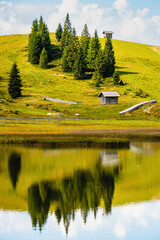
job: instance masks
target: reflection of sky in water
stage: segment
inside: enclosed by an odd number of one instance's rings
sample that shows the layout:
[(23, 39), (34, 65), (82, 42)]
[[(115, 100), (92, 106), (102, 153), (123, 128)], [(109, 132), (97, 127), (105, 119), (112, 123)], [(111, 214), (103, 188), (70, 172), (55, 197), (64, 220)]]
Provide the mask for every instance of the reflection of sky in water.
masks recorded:
[[(117, 207), (112, 207), (112, 214), (108, 215), (108, 216), (103, 213), (103, 209), (100, 208), (96, 219), (94, 219), (94, 214), (90, 213), (87, 220), (87, 224), (84, 225), (79, 209), (76, 213), (75, 222), (72, 221), (70, 225), (68, 237), (70, 239), (99, 239), (101, 240), (106, 239), (110, 240), (114, 239), (141, 240), (141, 239), (150, 240), (160, 240), (160, 201), (150, 201), (152, 202), (147, 202)], [(67, 238), (66, 237), (63, 221), (58, 227), (57, 221), (54, 214), (50, 214), (48, 218), (47, 223), (42, 231), (37, 230), (33, 230), (30, 217), (27, 212), (16, 212), (0, 211), (0, 240), (18, 240), (22, 239), (25, 240), (31, 239), (38, 240), (45, 239), (47, 240), (54, 239), (58, 240)]]

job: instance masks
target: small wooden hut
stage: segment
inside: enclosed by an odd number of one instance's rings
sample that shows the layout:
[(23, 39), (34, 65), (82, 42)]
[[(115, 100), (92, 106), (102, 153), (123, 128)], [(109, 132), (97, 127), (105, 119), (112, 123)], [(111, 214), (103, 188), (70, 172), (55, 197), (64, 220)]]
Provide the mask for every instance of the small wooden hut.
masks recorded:
[(114, 33), (113, 31), (103, 31), (104, 38), (107, 38), (108, 35), (111, 40)]
[(97, 97), (100, 97), (100, 103), (101, 105), (110, 104), (118, 104), (118, 97), (119, 97), (121, 96), (117, 93), (119, 92), (113, 91), (115, 92), (101, 92), (99, 96)]

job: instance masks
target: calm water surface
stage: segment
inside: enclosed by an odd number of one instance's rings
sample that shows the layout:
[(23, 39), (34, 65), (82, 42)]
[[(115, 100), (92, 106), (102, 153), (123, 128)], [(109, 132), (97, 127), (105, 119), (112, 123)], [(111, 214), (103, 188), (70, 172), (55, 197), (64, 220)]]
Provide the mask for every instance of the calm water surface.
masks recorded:
[(0, 240), (41, 239), (61, 239), (97, 239), (106, 240), (119, 239), (136, 240), (141, 239), (156, 240), (160, 240), (160, 149), (160, 143), (132, 143), (130, 149), (117, 150), (91, 149), (82, 148), (78, 149), (59, 149), (33, 148), (9, 146), (0, 146)]

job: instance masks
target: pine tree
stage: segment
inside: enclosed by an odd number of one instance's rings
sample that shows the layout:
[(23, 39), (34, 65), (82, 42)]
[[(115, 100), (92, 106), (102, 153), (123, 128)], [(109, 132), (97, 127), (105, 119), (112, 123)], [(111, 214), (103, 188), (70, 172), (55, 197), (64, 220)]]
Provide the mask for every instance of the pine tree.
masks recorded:
[(115, 59), (114, 52), (111, 39), (110, 40), (109, 35), (106, 40), (104, 51), (104, 71), (103, 76), (106, 77), (111, 77), (113, 74), (115, 70)]
[(70, 38), (69, 43), (67, 46), (65, 46), (62, 57), (62, 63), (61, 61), (62, 70), (65, 72), (72, 72), (74, 67), (75, 59), (76, 61), (76, 56), (78, 51), (79, 41), (77, 36), (76, 35), (76, 31), (74, 27), (72, 33), (72, 34)]
[(42, 51), (43, 52), (41, 52), (39, 64), (42, 69), (47, 69), (48, 65), (48, 54), (46, 50), (45, 49), (44, 47)]
[(113, 77), (113, 81), (115, 85), (121, 84), (120, 83), (121, 81), (123, 83), (120, 79), (119, 73), (118, 72), (114, 72)]
[(22, 86), (21, 79), (18, 68), (17, 69), (17, 65), (18, 64), (14, 63), (11, 70), (9, 77), (8, 91), (11, 97), (15, 99), (21, 96), (21, 90)]
[(59, 23), (55, 33), (57, 41), (60, 42), (60, 41), (62, 37), (62, 32), (63, 32), (61, 24)]
[(96, 84), (94, 85), (97, 87), (99, 87), (102, 80), (104, 68), (104, 61), (103, 52), (101, 48), (100, 48), (97, 55), (95, 62), (95, 67), (94, 69), (95, 71), (93, 75), (93, 80), (94, 80)]
[(95, 72), (96, 72), (102, 77), (103, 77), (104, 65), (104, 58), (102, 49), (100, 48), (97, 55), (95, 62), (95, 69), (94, 67)]
[(100, 87), (102, 76), (98, 73), (100, 72), (95, 71), (93, 75), (93, 80), (95, 83), (95, 87)]
[(28, 54), (28, 58), (30, 63), (34, 64), (38, 64), (39, 62), (41, 52), (43, 48), (41, 38), (41, 36), (39, 35), (40, 34), (35, 32), (31, 34), (29, 39)]
[(28, 59), (30, 63), (34, 64), (38, 64), (40, 59), (40, 55), (43, 48), (45, 48), (47, 51), (49, 59), (51, 58), (51, 43), (49, 35), (49, 32), (47, 26), (43, 21), (43, 19), (41, 15), (39, 22), (39, 25), (37, 19), (34, 20), (32, 24), (32, 28), (31, 32), (29, 36), (28, 53)]
[(63, 51), (62, 60), (61, 58), (61, 63), (62, 71), (65, 72), (71, 72), (71, 67), (70, 69), (68, 58), (69, 52), (70, 50), (68, 46), (66, 46)]
[(38, 29), (40, 33), (41, 32), (44, 24), (43, 19), (43, 17), (41, 15), (40, 17)]
[[(32, 62), (32, 58), (33, 44), (34, 46), (36, 36), (38, 32), (38, 22), (36, 18), (35, 20), (33, 20), (31, 33), (30, 33), (29, 37), (28, 50), (28, 58), (29, 62), (33, 63)], [(37, 54), (39, 55), (38, 52)], [(33, 61), (34, 63), (34, 60)]]
[(89, 47), (90, 39), (90, 34), (89, 33), (87, 23), (86, 25), (85, 23), (84, 28), (81, 35), (81, 44), (83, 51), (85, 59), (87, 60), (87, 56)]
[(51, 57), (51, 42), (50, 40), (48, 28), (46, 24), (44, 23), (43, 22), (42, 27), (40, 34), (42, 43), (42, 47), (46, 49), (48, 56), (49, 60)]
[(80, 45), (77, 53), (75, 62), (74, 67), (74, 78), (77, 79), (84, 79), (85, 77), (85, 69), (86, 71), (85, 66), (85, 60), (82, 47)]
[(90, 37), (90, 33), (89, 33), (87, 24), (85, 24), (81, 34), (81, 42), (84, 53), (86, 56), (87, 58), (87, 52), (89, 47)]
[(71, 22), (70, 21), (69, 15), (68, 12), (64, 23), (64, 25), (62, 35), (60, 42), (60, 47), (62, 51), (64, 50), (65, 46), (67, 46), (69, 42), (72, 32)]
[(95, 64), (95, 60), (99, 50), (101, 46), (99, 40), (98, 35), (96, 29), (95, 32), (93, 39), (92, 37), (90, 41), (89, 48), (87, 57), (88, 65), (89, 69), (94, 70)]
[(32, 25), (32, 29), (31, 33), (36, 32), (38, 32), (38, 22), (36, 18), (35, 21), (34, 19)]

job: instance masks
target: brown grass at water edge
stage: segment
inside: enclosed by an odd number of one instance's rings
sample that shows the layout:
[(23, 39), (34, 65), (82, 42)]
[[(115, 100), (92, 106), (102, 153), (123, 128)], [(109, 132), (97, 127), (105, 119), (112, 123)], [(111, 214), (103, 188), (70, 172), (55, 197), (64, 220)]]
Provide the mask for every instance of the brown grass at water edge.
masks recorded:
[(5, 138), (7, 143), (7, 139), (11, 139), (19, 141), (18, 139), (26, 141), (25, 140), (25, 139), (31, 141), (31, 140), (39, 142), (42, 141), (51, 142), (49, 141), (74, 142), (72, 141), (80, 142), (89, 141), (90, 139), (96, 141), (100, 138), (103, 142), (107, 140), (107, 139), (113, 141), (122, 139), (139, 140), (160, 141), (160, 128), (134, 128), (130, 129), (125, 128), (127, 129), (105, 129), (83, 130), (85, 129), (79, 130), (75, 130), (63, 132), (56, 132), (58, 133), (52, 132), (27, 132), (5, 133), (0, 133), (0, 141), (3, 142)]

